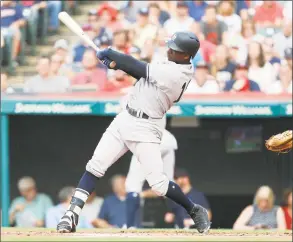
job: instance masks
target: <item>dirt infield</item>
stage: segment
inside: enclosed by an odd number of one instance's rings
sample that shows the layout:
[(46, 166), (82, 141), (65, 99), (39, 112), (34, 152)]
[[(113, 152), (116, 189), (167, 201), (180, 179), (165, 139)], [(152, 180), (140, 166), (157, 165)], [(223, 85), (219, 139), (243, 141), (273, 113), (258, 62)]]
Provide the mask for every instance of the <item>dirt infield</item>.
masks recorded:
[(195, 231), (187, 230), (175, 230), (171, 229), (161, 230), (154, 229), (154, 230), (145, 229), (135, 230), (126, 230), (116, 229), (106, 230), (102, 229), (88, 230), (81, 230), (76, 233), (70, 234), (58, 234), (55, 230), (45, 229), (28, 229), (6, 228), (1, 228), (1, 241), (292, 241), (292, 231), (279, 232), (275, 231), (254, 231), (250, 232), (226, 230), (212, 230), (207, 234), (200, 234)]

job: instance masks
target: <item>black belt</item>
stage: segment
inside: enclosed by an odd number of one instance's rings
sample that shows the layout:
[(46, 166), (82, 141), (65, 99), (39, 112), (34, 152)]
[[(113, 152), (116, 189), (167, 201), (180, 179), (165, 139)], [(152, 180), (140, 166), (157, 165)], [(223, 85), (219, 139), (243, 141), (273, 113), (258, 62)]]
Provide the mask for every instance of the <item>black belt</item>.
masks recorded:
[(149, 119), (149, 116), (143, 112), (141, 111), (137, 111), (131, 108), (127, 105), (126, 108), (129, 114), (133, 116), (138, 118)]

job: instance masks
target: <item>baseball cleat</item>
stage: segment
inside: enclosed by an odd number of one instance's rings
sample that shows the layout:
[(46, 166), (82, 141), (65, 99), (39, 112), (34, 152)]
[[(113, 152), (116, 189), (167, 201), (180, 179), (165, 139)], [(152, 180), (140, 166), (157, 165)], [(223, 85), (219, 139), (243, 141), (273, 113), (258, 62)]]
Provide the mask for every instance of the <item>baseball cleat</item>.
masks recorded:
[(193, 220), (194, 221), (194, 225), (190, 228), (194, 228), (197, 229), (199, 233), (205, 233), (210, 229), (211, 223), (208, 218), (208, 213), (206, 209), (201, 206), (197, 204), (194, 204), (194, 206), (190, 214), (189, 214)]
[(71, 233), (76, 232), (77, 219), (77, 215), (70, 213), (72, 214), (66, 213), (61, 219), (57, 226), (57, 232), (62, 233)]

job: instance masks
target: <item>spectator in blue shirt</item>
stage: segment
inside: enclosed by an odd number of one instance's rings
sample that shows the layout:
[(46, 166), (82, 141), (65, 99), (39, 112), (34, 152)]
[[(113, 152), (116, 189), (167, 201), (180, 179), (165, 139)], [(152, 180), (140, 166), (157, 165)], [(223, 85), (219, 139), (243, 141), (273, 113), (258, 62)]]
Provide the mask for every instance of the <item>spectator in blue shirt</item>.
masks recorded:
[(8, 1), (4, 0), (6, 1), (1, 1), (1, 35), (4, 36), (5, 40), (6, 43), (10, 43), (12, 40), (12, 57), (13, 61), (16, 61), (16, 58), (18, 54), (20, 44), (21, 36), (20, 28), (24, 26), (25, 25), (25, 21), (23, 15), (23, 10), (22, 6), (18, 4), (13, 1)]
[(94, 227), (105, 228), (121, 228), (126, 226), (126, 199), (125, 180), (125, 176), (120, 175), (116, 175), (111, 179), (112, 191), (113, 189), (113, 194), (108, 196), (105, 198), (103, 203), (98, 217), (93, 223)]
[[(212, 216), (210, 206), (204, 194), (193, 187), (192, 186), (190, 180), (189, 175), (187, 171), (183, 169), (177, 169), (176, 168), (174, 177), (176, 182), (191, 201), (204, 207), (208, 210), (209, 218), (210, 221)], [(176, 203), (170, 200), (168, 200), (169, 207), (170, 211), (165, 216), (165, 222), (168, 223), (175, 223), (176, 227), (183, 228), (189, 228), (194, 224), (192, 220), (188, 214), (186, 213), (185, 209)]]
[(22, 177), (18, 182), (18, 188), (20, 192), (21, 196), (16, 198), (13, 200), (9, 211), (10, 219), (10, 224), (19, 227), (44, 227), (45, 215), (48, 209), (53, 206), (52, 201), (48, 195), (37, 192), (36, 184), (33, 178), (29, 177)]
[(189, 11), (189, 15), (196, 21), (200, 22), (205, 13), (205, 10), (208, 4), (203, 0), (195, 0), (193, 1), (186, 1), (188, 5)]
[(245, 64), (238, 64), (235, 72), (234, 79), (227, 81), (223, 91), (228, 91), (241, 92), (245, 91), (260, 92), (260, 88), (257, 82), (248, 79), (248, 66)]
[[(57, 205), (48, 209), (47, 213), (46, 214), (46, 227), (49, 228), (56, 228), (58, 223), (70, 205), (71, 198), (76, 188), (68, 186), (70, 187), (65, 187), (61, 189), (58, 195), (58, 196), (60, 203)], [(85, 220), (84, 216), (81, 215), (79, 218), (78, 228), (91, 228), (91, 225)]]

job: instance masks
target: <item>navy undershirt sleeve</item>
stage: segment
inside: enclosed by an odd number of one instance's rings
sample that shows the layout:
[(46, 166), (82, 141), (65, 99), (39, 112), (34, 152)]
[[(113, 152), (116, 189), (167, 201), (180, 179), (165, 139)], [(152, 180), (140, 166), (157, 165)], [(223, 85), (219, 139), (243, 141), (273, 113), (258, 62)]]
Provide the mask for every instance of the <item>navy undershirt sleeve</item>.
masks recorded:
[(147, 78), (147, 68), (148, 64), (146, 62), (140, 61), (128, 55), (120, 53), (111, 49), (110, 49), (107, 56), (108, 58), (116, 63), (116, 65), (115, 69), (119, 69), (122, 70), (133, 77), (139, 80), (141, 77), (146, 78)]

